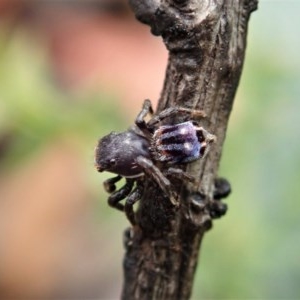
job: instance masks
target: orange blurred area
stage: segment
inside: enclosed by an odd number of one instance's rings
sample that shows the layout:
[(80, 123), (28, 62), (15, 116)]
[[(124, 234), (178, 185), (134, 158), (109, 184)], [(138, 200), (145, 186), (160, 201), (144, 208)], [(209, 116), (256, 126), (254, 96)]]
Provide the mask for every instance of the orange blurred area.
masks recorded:
[(116, 94), (124, 99), (123, 103), (132, 109), (132, 102), (140, 104), (145, 97), (150, 98), (155, 104), (158, 99), (164, 77), (165, 69), (167, 62), (167, 52), (160, 38), (152, 36), (148, 27), (140, 24), (135, 20), (125, 1), (119, 0), (112, 1), (99, 0), (89, 1), (85, 4), (81, 1), (9, 1), (2, 0), (0, 6), (0, 13), (2, 12), (4, 20), (8, 20), (11, 34), (18, 27), (29, 29), (30, 35), (37, 39), (47, 47), (58, 83), (64, 87), (73, 90), (91, 89), (100, 88), (110, 90), (114, 90)]
[[(99, 177), (93, 166), (93, 147), (105, 130), (114, 130), (113, 110), (116, 110), (116, 119), (121, 115), (127, 120), (115, 122), (129, 127), (133, 117), (138, 111), (144, 98), (152, 98), (154, 105), (158, 98), (163, 80), (167, 54), (160, 39), (149, 35), (149, 29), (135, 21), (125, 1), (21, 1), (1, 0), (0, 7), (1, 54), (13, 79), (9, 82), (5, 73), (0, 79), (6, 88), (0, 92), (0, 120), (3, 113), (0, 131), (0, 298), (39, 299), (89, 299), (113, 299), (119, 297), (122, 284), (122, 260), (123, 252), (121, 230), (127, 226), (125, 218), (120, 214), (107, 209), (106, 196), (102, 191), (103, 176)], [(80, 103), (82, 101), (95, 101), (100, 116), (89, 116), (88, 109), (86, 117)], [(24, 66), (24, 76), (20, 64), (25, 64), (29, 56), (41, 58), (41, 73), (34, 73), (35, 65)], [(43, 99), (52, 89), (60, 98), (54, 104)], [(103, 98), (113, 98), (114, 108), (105, 110)], [(45, 86), (39, 86), (38, 80), (44, 77), (47, 81)], [(26, 91), (28, 95), (16, 95), (18, 89)], [(16, 60), (14, 51), (19, 52), (20, 65)], [(24, 39), (24, 53), (18, 43)], [(100, 94), (96, 101), (90, 94)], [(20, 74), (20, 89), (17, 83)], [(36, 94), (36, 105), (32, 101)], [(87, 130), (93, 126), (93, 133)], [(9, 61), (6, 57), (11, 57), (11, 66)], [(105, 100), (106, 105), (112, 100)], [(121, 224), (117, 228), (115, 222)], [(94, 182), (92, 189), (90, 181)], [(89, 127), (84, 131), (83, 126)]]

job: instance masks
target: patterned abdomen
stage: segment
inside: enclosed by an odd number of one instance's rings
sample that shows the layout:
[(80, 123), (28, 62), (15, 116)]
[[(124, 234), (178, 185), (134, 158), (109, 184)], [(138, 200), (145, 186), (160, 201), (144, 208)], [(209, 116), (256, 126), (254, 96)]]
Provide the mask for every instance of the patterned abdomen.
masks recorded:
[(200, 155), (200, 143), (198, 139), (195, 127), (192, 122), (188, 121), (189, 122), (180, 123), (175, 125), (171, 125), (161, 126), (154, 132), (153, 139), (151, 145), (151, 152), (155, 160), (176, 164), (174, 163), (184, 163), (192, 161), (198, 159)]

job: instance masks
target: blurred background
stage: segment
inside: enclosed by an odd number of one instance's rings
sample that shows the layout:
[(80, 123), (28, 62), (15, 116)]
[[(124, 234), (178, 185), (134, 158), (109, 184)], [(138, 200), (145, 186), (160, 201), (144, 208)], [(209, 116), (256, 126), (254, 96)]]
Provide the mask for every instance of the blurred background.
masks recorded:
[[(0, 0), (0, 298), (39, 299), (119, 299), (122, 283), (122, 263), (123, 255), (122, 234), (128, 223), (123, 215), (108, 207), (101, 182), (111, 175), (97, 173), (93, 165), (93, 151), (98, 138), (113, 130), (123, 130), (130, 125), (146, 97), (156, 103), (162, 86), (167, 58), (167, 53), (160, 38), (151, 36), (148, 27), (136, 22), (125, 0), (61, 1), (36, 1)], [(258, 11), (252, 14), (249, 26), (248, 45), (244, 69), (231, 118), (219, 173), (231, 181), (233, 192), (228, 200), (229, 208), (227, 216), (215, 222), (214, 229), (205, 236), (192, 299), (288, 299), (300, 297), (300, 155), (299, 122), (300, 66), (299, 53), (300, 1), (261, 0)]]

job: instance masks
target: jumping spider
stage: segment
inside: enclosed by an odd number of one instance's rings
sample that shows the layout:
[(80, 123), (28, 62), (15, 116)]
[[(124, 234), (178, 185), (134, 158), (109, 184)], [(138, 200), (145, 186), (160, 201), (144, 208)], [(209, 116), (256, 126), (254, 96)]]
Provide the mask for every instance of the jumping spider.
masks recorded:
[[(135, 224), (135, 218), (133, 208), (133, 204), (140, 199), (143, 193), (143, 176), (148, 175), (158, 184), (161, 189), (170, 200), (173, 205), (178, 206), (177, 196), (172, 190), (171, 184), (166, 175), (175, 176), (184, 180), (193, 180), (192, 177), (180, 169), (169, 167), (164, 175), (161, 170), (156, 166), (158, 162), (164, 163), (170, 166), (183, 163), (187, 163), (196, 160), (205, 156), (208, 151), (210, 144), (216, 140), (215, 136), (211, 134), (192, 120), (173, 125), (160, 125), (161, 121), (177, 113), (186, 114), (189, 116), (202, 117), (206, 117), (203, 111), (190, 109), (181, 107), (172, 107), (164, 110), (156, 116), (152, 116), (153, 112), (150, 100), (145, 100), (142, 109), (136, 118), (134, 126), (128, 130), (120, 133), (112, 132), (100, 139), (95, 150), (95, 166), (99, 172), (108, 171), (117, 174), (117, 176), (109, 179), (104, 182), (104, 187), (107, 192), (111, 194), (108, 199), (109, 205), (126, 213), (127, 217), (132, 224)], [(117, 191), (115, 182), (120, 181), (123, 176), (126, 181), (125, 185)], [(150, 113), (151, 118), (147, 123), (144, 118)], [(125, 204), (119, 202), (127, 197)]]

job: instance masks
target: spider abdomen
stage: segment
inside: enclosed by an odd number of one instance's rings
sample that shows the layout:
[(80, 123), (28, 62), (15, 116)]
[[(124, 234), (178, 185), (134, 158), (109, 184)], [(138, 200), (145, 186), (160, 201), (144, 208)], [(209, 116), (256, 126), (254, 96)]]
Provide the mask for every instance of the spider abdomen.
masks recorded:
[(153, 138), (151, 144), (151, 152), (155, 159), (159, 161), (171, 163), (173, 164), (178, 163), (184, 163), (192, 161), (198, 159), (200, 155), (200, 151), (201, 147), (194, 124), (190, 121), (185, 122), (173, 125), (168, 125), (160, 126), (154, 133)]

